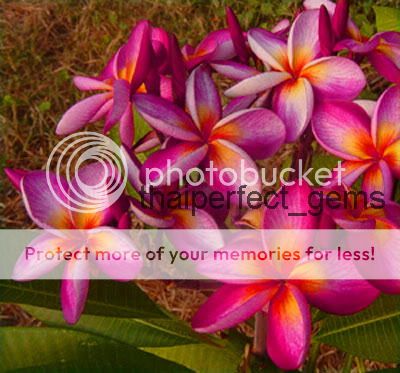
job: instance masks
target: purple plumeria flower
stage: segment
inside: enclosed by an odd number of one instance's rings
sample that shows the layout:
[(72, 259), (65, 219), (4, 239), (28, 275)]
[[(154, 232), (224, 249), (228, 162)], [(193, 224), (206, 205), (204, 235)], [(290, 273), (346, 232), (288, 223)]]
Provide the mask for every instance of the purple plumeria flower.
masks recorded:
[[(41, 228), (50, 230), (34, 242), (34, 246), (69, 248), (63, 235), (51, 234), (52, 229), (63, 230), (77, 229), (85, 230), (94, 247), (99, 247), (120, 250), (124, 240), (117, 239), (118, 234), (106, 227), (113, 227), (124, 229), (130, 229), (129, 206), (129, 200), (123, 195), (110, 206), (102, 211), (92, 212), (88, 206), (88, 212), (74, 211), (66, 207), (70, 202), (69, 198), (61, 190), (70, 190), (67, 180), (62, 177), (58, 180), (55, 174), (50, 173), (48, 182), (45, 171), (26, 171), (7, 169), (7, 174), (13, 184), (22, 194), (25, 207), (32, 221)], [(67, 262), (64, 271), (64, 278), (61, 282), (61, 305), (64, 317), (68, 323), (73, 324), (77, 322), (83, 312), (89, 288), (90, 269), (86, 260), (80, 261), (71, 260)], [(53, 269), (57, 261), (35, 260), (26, 260), (24, 253), (18, 261), (14, 270), (14, 279), (19, 280), (31, 280), (39, 277)], [(105, 169), (102, 164), (95, 162), (79, 169), (77, 177), (82, 182), (88, 185), (96, 185), (100, 182), (105, 180), (106, 172), (110, 175), (114, 175), (111, 169)], [(114, 279), (120, 280), (121, 268), (119, 263), (98, 262), (99, 269)], [(132, 280), (141, 267), (141, 262), (129, 263), (129, 267), (124, 268), (124, 280), (129, 275)], [(71, 180), (71, 185), (77, 186), (75, 178)], [(53, 191), (49, 188), (50, 181)], [(57, 199), (53, 193), (57, 193)], [(62, 183), (62, 188), (58, 182)], [(71, 237), (75, 234), (71, 232)]]
[[(128, 179), (133, 188), (141, 195), (141, 201), (134, 198), (130, 199), (132, 211), (135, 213), (136, 217), (146, 224), (155, 228), (166, 229), (216, 229), (220, 228), (213, 217), (214, 215), (221, 224), (225, 220), (227, 212), (220, 209), (213, 211), (207, 211), (207, 209), (196, 209), (194, 214), (190, 200), (187, 207), (182, 202), (182, 206), (175, 208), (170, 208), (161, 205), (158, 195), (153, 194), (152, 198), (148, 193), (144, 194), (146, 185), (141, 182), (140, 175), (142, 165), (135, 155), (127, 148), (122, 145), (121, 150), (127, 162)], [(165, 187), (155, 188), (157, 194), (164, 194), (167, 199), (167, 192), (174, 192), (183, 197), (185, 190), (175, 183), (171, 187)]]
[(318, 26), (319, 10), (310, 10), (302, 13), (296, 18), (289, 32), (288, 41), (263, 29), (253, 29), (248, 32), (248, 38), (251, 49), (268, 67), (268, 71), (260, 73), (245, 79), (226, 91), (227, 97), (238, 97), (258, 94), (263, 92), (272, 94), (272, 108), (286, 124), (286, 142), (295, 141), (306, 129), (312, 116), (314, 105), (317, 100), (328, 99), (336, 99), (351, 100), (356, 98), (366, 84), (365, 76), (357, 64), (347, 58), (339, 57), (322, 57), (319, 40)]
[[(206, 66), (200, 66), (192, 72), (187, 82), (186, 97), (186, 105), (188, 113), (165, 99), (147, 94), (137, 94), (134, 98), (134, 102), (139, 112), (148, 123), (155, 129), (168, 137), (166, 146), (149, 156), (141, 170), (141, 177), (144, 182), (146, 169), (151, 168), (157, 168), (165, 174), (169, 166), (178, 167), (184, 173), (194, 167), (203, 165), (210, 166), (212, 161), (214, 166), (217, 170), (212, 171), (213, 182), (207, 181), (211, 188), (223, 191), (237, 191), (241, 184), (240, 173), (235, 182), (232, 177), (223, 176), (231, 186), (224, 185), (220, 180), (220, 174), (224, 168), (230, 168), (239, 172), (242, 164), (244, 168), (258, 169), (253, 159), (263, 159), (272, 155), (280, 148), (285, 137), (285, 128), (278, 116), (268, 109), (256, 109), (242, 110), (226, 116), (223, 115), (219, 94)], [(150, 178), (153, 183), (160, 178), (150, 174)], [(177, 174), (173, 173), (172, 182), (176, 181)], [(260, 186), (258, 182), (253, 188), (258, 190)], [(160, 182), (165, 185), (167, 177)]]
[(361, 100), (354, 103), (336, 100), (323, 102), (316, 107), (312, 121), (312, 128), (317, 141), (329, 152), (347, 161), (342, 165), (345, 169), (342, 180), (344, 184), (351, 186), (364, 173), (362, 189), (370, 195), (376, 191), (382, 192), (386, 200), (390, 200), (392, 196), (393, 184), (393, 177), (400, 178), (400, 86), (392, 86), (383, 93), (376, 104), (374, 102)]
[[(257, 312), (261, 311), (267, 313), (267, 338), (266, 342), (268, 355), (279, 368), (286, 370), (297, 369), (302, 365), (307, 355), (311, 338), (311, 318), (310, 305), (315, 306), (325, 312), (341, 315), (351, 314), (360, 311), (369, 305), (378, 297), (379, 293), (368, 281), (363, 280), (353, 265), (345, 265), (347, 273), (352, 280), (317, 280), (299, 279), (301, 273), (308, 273), (310, 266), (315, 266), (315, 262), (307, 262), (296, 265), (289, 273), (288, 280), (257, 280), (253, 282), (249, 280), (230, 280), (219, 289), (207, 300), (193, 317), (192, 326), (197, 332), (210, 333), (233, 327), (251, 317)], [(266, 212), (263, 218), (262, 229), (313, 229), (324, 228), (320, 221), (320, 217), (309, 215), (305, 217), (289, 217), (286, 210), (280, 202), (277, 208)], [(287, 187), (287, 203), (293, 211), (305, 211), (309, 208), (307, 200), (312, 190), (307, 184), (300, 187), (297, 182), (295, 186)], [(222, 269), (219, 265), (218, 273), (223, 270), (227, 273), (240, 273), (249, 279), (257, 270), (254, 265), (244, 266), (234, 261), (229, 261)], [(259, 273), (268, 273), (265, 269), (266, 264), (258, 262), (260, 266)]]
[[(134, 28), (126, 44), (122, 46), (112, 58), (99, 76), (95, 77), (88, 77), (78, 76), (73, 79), (77, 88), (83, 91), (99, 90), (104, 92), (93, 95), (80, 101), (70, 108), (63, 116), (57, 126), (56, 131), (57, 135), (67, 135), (77, 131), (87, 124), (105, 118), (104, 132), (107, 133), (116, 123), (120, 121), (120, 136), (123, 143), (130, 146), (134, 138), (134, 127), (131, 100), (132, 93), (138, 91), (145, 91), (144, 83), (151, 66), (151, 45), (152, 29), (148, 21), (141, 21)], [(157, 39), (154, 44), (159, 45)]]

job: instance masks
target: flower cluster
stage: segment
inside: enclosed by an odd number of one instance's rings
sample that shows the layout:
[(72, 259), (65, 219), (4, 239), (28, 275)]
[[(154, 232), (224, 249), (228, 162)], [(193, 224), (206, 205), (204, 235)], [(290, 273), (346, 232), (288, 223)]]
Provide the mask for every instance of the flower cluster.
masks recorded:
[[(213, 183), (206, 179), (197, 188), (207, 193), (239, 190), (240, 183), (221, 184), (218, 173), (222, 168), (238, 169), (241, 162), (257, 172), (257, 160), (264, 160), (276, 154), (284, 145), (309, 138), (329, 153), (345, 160), (344, 186), (336, 186), (334, 177), (329, 188), (351, 188), (363, 174), (361, 189), (369, 193), (376, 191), (384, 193), (386, 208), (377, 213), (370, 208), (336, 209), (320, 216), (288, 217), (281, 207), (274, 210), (241, 211), (235, 205), (228, 211), (204, 207), (193, 217), (191, 206), (177, 209), (165, 208), (155, 201), (150, 208), (127, 193), (101, 213), (72, 213), (55, 199), (49, 189), (45, 172), (7, 169), (8, 177), (22, 194), (26, 209), (34, 222), (41, 228), (87, 229), (102, 226), (130, 228), (130, 212), (151, 228), (208, 229), (226, 228), (231, 224), (267, 229), (372, 228), (399, 228), (399, 207), (393, 200), (394, 179), (400, 178), (400, 85), (400, 32), (379, 33), (369, 38), (364, 37), (351, 18), (347, 1), (307, 0), (293, 21), (284, 20), (269, 30), (258, 28), (243, 31), (232, 9), (227, 9), (227, 28), (211, 32), (195, 47), (185, 44), (181, 49), (175, 36), (142, 20), (134, 27), (127, 42), (119, 48), (100, 74), (94, 77), (75, 76), (74, 84), (81, 91), (101, 91), (78, 102), (63, 115), (56, 128), (57, 135), (73, 134), (88, 124), (103, 120), (106, 135), (118, 123), (122, 150), (127, 159), (128, 177), (131, 186), (139, 192), (144, 185), (147, 168), (166, 170), (168, 164), (184, 171), (205, 167), (211, 160), (216, 167)], [(296, 369), (303, 363), (309, 347), (311, 331), (310, 304), (328, 313), (347, 314), (357, 312), (371, 304), (381, 292), (400, 294), (400, 283), (396, 281), (369, 281), (361, 279), (348, 281), (319, 281), (306, 279), (225, 284), (211, 296), (194, 317), (193, 326), (196, 331), (209, 333), (234, 326), (260, 311), (267, 313), (267, 351), (271, 359), (282, 369)], [(88, 281), (64, 280), (62, 286), (62, 306), (66, 320), (75, 323), (83, 310), (88, 289)], [(388, 87), (376, 102), (358, 99), (368, 82), (359, 62), (364, 57), (388, 83)], [(311, 189), (295, 183), (290, 189), (290, 203), (300, 210)], [(152, 129), (142, 139), (135, 136), (135, 110)], [(161, 194), (189, 188), (173, 179), (171, 184), (160, 181), (157, 191)], [(95, 164), (84, 168), (80, 176), (95, 181), (100, 175)], [(223, 95), (216, 82), (233, 82)], [(246, 193), (261, 189), (261, 184), (246, 187)], [(306, 152), (313, 152), (310, 144)]]

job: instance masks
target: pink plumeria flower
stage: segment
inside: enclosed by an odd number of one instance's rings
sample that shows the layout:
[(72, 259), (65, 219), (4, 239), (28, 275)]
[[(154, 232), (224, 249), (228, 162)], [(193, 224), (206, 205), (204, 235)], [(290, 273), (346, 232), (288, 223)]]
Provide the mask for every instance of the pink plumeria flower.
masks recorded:
[[(202, 306), (195, 315), (192, 321), (193, 328), (198, 332), (211, 333), (233, 327), (251, 317), (257, 312), (261, 311), (267, 313), (267, 353), (275, 364), (281, 369), (290, 370), (299, 368), (306, 358), (310, 343), (312, 327), (310, 305), (314, 306), (325, 312), (342, 315), (358, 312), (366, 307), (376, 299), (380, 292), (367, 282), (362, 279), (353, 266), (346, 266), (346, 270), (351, 272), (353, 280), (319, 280), (299, 279), (301, 273), (308, 273), (304, 266), (310, 266), (310, 261), (295, 266), (289, 274), (288, 280), (237, 280), (230, 280), (214, 293)], [(316, 229), (320, 227), (319, 217), (309, 215), (305, 217), (288, 217), (288, 210), (283, 208), (281, 202), (276, 209), (266, 211), (263, 221), (263, 229)], [(287, 188), (287, 204), (292, 211), (307, 211), (309, 207), (307, 201), (312, 189), (307, 185), (300, 186), (296, 184)], [(225, 271), (231, 273), (247, 274), (246, 278), (250, 278), (255, 271), (265, 272), (265, 263), (257, 262), (247, 266), (241, 265), (239, 269), (236, 261), (229, 261), (218, 271)]]
[[(123, 229), (130, 229), (129, 206), (129, 201), (123, 196), (103, 211), (92, 212), (88, 206), (88, 212), (73, 211), (66, 206), (71, 202), (62, 190), (69, 190), (69, 183), (61, 176), (62, 189), (55, 174), (49, 174), (49, 181), (52, 185), (53, 192), (49, 186), (45, 171), (32, 171), (22, 172), (8, 169), (7, 173), (11, 181), (21, 191), (26, 209), (31, 219), (41, 228), (48, 230), (39, 238), (32, 243), (33, 247), (51, 247), (70, 248), (68, 242), (76, 244), (77, 235), (73, 232), (69, 235), (57, 234), (57, 230), (65, 230), (76, 229), (85, 230), (85, 239), (89, 239), (93, 247), (120, 250), (122, 246), (128, 249), (132, 249), (126, 241), (108, 227), (115, 227)], [(77, 323), (84, 308), (89, 288), (90, 267), (86, 260), (80, 261), (71, 260), (67, 262), (63, 272), (65, 277), (61, 283), (61, 306), (65, 320), (71, 324)], [(53, 269), (60, 262), (43, 260), (26, 260), (24, 253), (14, 267), (14, 279), (19, 280), (31, 280), (39, 277)], [(141, 261), (136, 261), (121, 269), (121, 263), (103, 261), (96, 263), (100, 270), (109, 276), (117, 280), (121, 279), (121, 270), (125, 271), (122, 279), (127, 279), (127, 273), (132, 280), (141, 267)], [(77, 175), (80, 181), (88, 185), (96, 185), (103, 180), (106, 172), (113, 176), (111, 169), (106, 170), (101, 163), (96, 162), (80, 168)], [(75, 178), (71, 180), (71, 184), (76, 188)], [(53, 195), (54, 191), (58, 198)]]
[(361, 101), (357, 103), (338, 101), (326, 101), (317, 106), (313, 116), (312, 125), (314, 134), (318, 141), (326, 150), (335, 155), (347, 161), (343, 164), (344, 172), (342, 182), (350, 187), (357, 180), (360, 175), (364, 174), (362, 189), (369, 195), (376, 191), (382, 192), (387, 200), (391, 198), (393, 186), (393, 176), (400, 178), (400, 87), (394, 86), (387, 89), (381, 96), (375, 106), (374, 103)]
[(364, 40), (344, 39), (335, 46), (335, 50), (339, 50), (346, 49), (356, 54), (365, 55), (369, 61), (380, 74), (389, 81), (395, 83), (400, 83), (400, 33), (392, 31), (393, 32), (383, 32), (373, 35), (370, 39)]
[(315, 101), (328, 98), (335, 99), (352, 100), (360, 93), (366, 83), (365, 77), (358, 65), (349, 59), (340, 57), (321, 57), (318, 29), (319, 11), (311, 10), (300, 14), (291, 26), (287, 43), (284, 39), (262, 29), (253, 29), (248, 32), (248, 38), (251, 49), (268, 67), (269, 71), (255, 75), (242, 81), (226, 91), (227, 97), (237, 97), (257, 94), (263, 92), (267, 92), (272, 89), (272, 108), (279, 115), (286, 125), (286, 142), (295, 141), (304, 131), (307, 127), (311, 118)]
[[(127, 162), (128, 180), (137, 193), (141, 195), (141, 201), (134, 198), (130, 198), (131, 207), (137, 218), (146, 224), (153, 227), (163, 229), (219, 229), (216, 221), (206, 209), (196, 209), (195, 214), (193, 212), (191, 203), (189, 202), (187, 207), (183, 204), (176, 208), (169, 208), (161, 203), (159, 199), (159, 194), (163, 194), (167, 198), (167, 192), (175, 192), (182, 196), (184, 195), (184, 189), (179, 187), (176, 183), (170, 187), (155, 188), (156, 192), (150, 200), (149, 194), (143, 194), (145, 184), (141, 182), (140, 175), (142, 165), (134, 154), (122, 145), (121, 150)], [(212, 211), (216, 217), (221, 217), (217, 220), (222, 221), (226, 218), (226, 211)]]
[[(206, 66), (200, 66), (192, 72), (187, 82), (186, 97), (186, 105), (188, 113), (164, 99), (146, 94), (137, 94), (134, 98), (134, 102), (139, 112), (148, 123), (155, 129), (169, 137), (166, 147), (155, 152), (148, 158), (141, 169), (141, 177), (144, 182), (146, 169), (157, 168), (165, 175), (169, 162), (171, 167), (178, 167), (185, 173), (192, 168), (204, 164), (207, 168), (212, 162), (216, 170), (212, 171), (213, 186), (206, 180), (211, 187), (222, 191), (239, 190), (242, 181), (240, 176), (234, 180), (225, 174), (223, 179), (220, 175), (223, 169), (230, 168), (239, 172), (241, 165), (245, 168), (258, 169), (253, 159), (263, 159), (275, 153), (283, 142), (285, 135), (285, 128), (278, 116), (268, 109), (252, 109), (238, 111), (230, 115), (223, 117), (219, 94)], [(160, 182), (165, 185), (167, 181), (165, 177), (160, 181), (160, 176), (152, 174), (149, 175), (152, 182)], [(178, 177), (177, 173), (172, 173), (172, 182), (176, 181)], [(258, 182), (253, 189), (259, 189), (260, 186)], [(227, 181), (224, 186), (220, 179)]]
[(141, 21), (134, 28), (126, 44), (121, 47), (109, 62), (101, 74), (97, 77), (88, 77), (78, 76), (74, 78), (74, 83), (79, 90), (86, 91), (105, 91), (94, 95), (80, 101), (70, 108), (63, 116), (57, 126), (56, 131), (57, 135), (67, 135), (77, 131), (87, 124), (105, 118), (104, 132), (107, 133), (119, 120), (121, 141), (128, 146), (132, 144), (134, 137), (134, 127), (131, 100), (131, 94), (137, 91), (145, 91), (144, 82), (150, 69), (152, 28), (147, 21)]

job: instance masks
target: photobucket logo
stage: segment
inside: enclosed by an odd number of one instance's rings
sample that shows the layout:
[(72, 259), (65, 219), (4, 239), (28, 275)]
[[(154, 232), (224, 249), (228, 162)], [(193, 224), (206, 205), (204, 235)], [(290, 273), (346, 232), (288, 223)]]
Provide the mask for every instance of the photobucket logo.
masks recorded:
[[(186, 183), (192, 186), (198, 186), (206, 181), (211, 187), (216, 183), (225, 186), (232, 186), (237, 184), (251, 186), (261, 183), (265, 186), (273, 186), (279, 181), (280, 185), (289, 186), (294, 185), (297, 179), (300, 185), (306, 183), (311, 186), (329, 186), (334, 180), (334, 185), (342, 185), (343, 173), (346, 169), (342, 167), (341, 161), (338, 161), (337, 167), (330, 169), (325, 167), (314, 170), (312, 167), (305, 169), (302, 160), (299, 160), (296, 168), (288, 167), (282, 169), (272, 168), (267, 177), (267, 170), (262, 167), (259, 171), (255, 168), (246, 166), (245, 160), (241, 158), (239, 169), (227, 168), (217, 169), (214, 165), (212, 159), (207, 167), (200, 168), (195, 167), (184, 172), (181, 168), (173, 166), (170, 159), (167, 159), (167, 166), (165, 170), (155, 167), (145, 169), (145, 183), (147, 193), (151, 187), (156, 187), (162, 185), (172, 185), (173, 182), (179, 181), (180, 185)], [(314, 181), (309, 180), (311, 176)]]
[(104, 135), (94, 132), (80, 132), (71, 135), (60, 141), (52, 151), (46, 165), (46, 179), (51, 192), (58, 202), (70, 210), (78, 212), (91, 213), (103, 211), (117, 201), (124, 191), (127, 180), (127, 163), (125, 157), (116, 143)]

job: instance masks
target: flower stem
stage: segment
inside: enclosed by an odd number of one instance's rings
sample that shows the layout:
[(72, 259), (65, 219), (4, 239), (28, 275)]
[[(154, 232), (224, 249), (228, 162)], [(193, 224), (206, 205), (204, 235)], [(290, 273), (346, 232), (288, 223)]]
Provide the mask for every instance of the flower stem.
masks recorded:
[(253, 343), (253, 352), (255, 355), (264, 356), (266, 352), (266, 338), (267, 326), (266, 313), (262, 311), (260, 311), (256, 313), (255, 318), (255, 331)]

